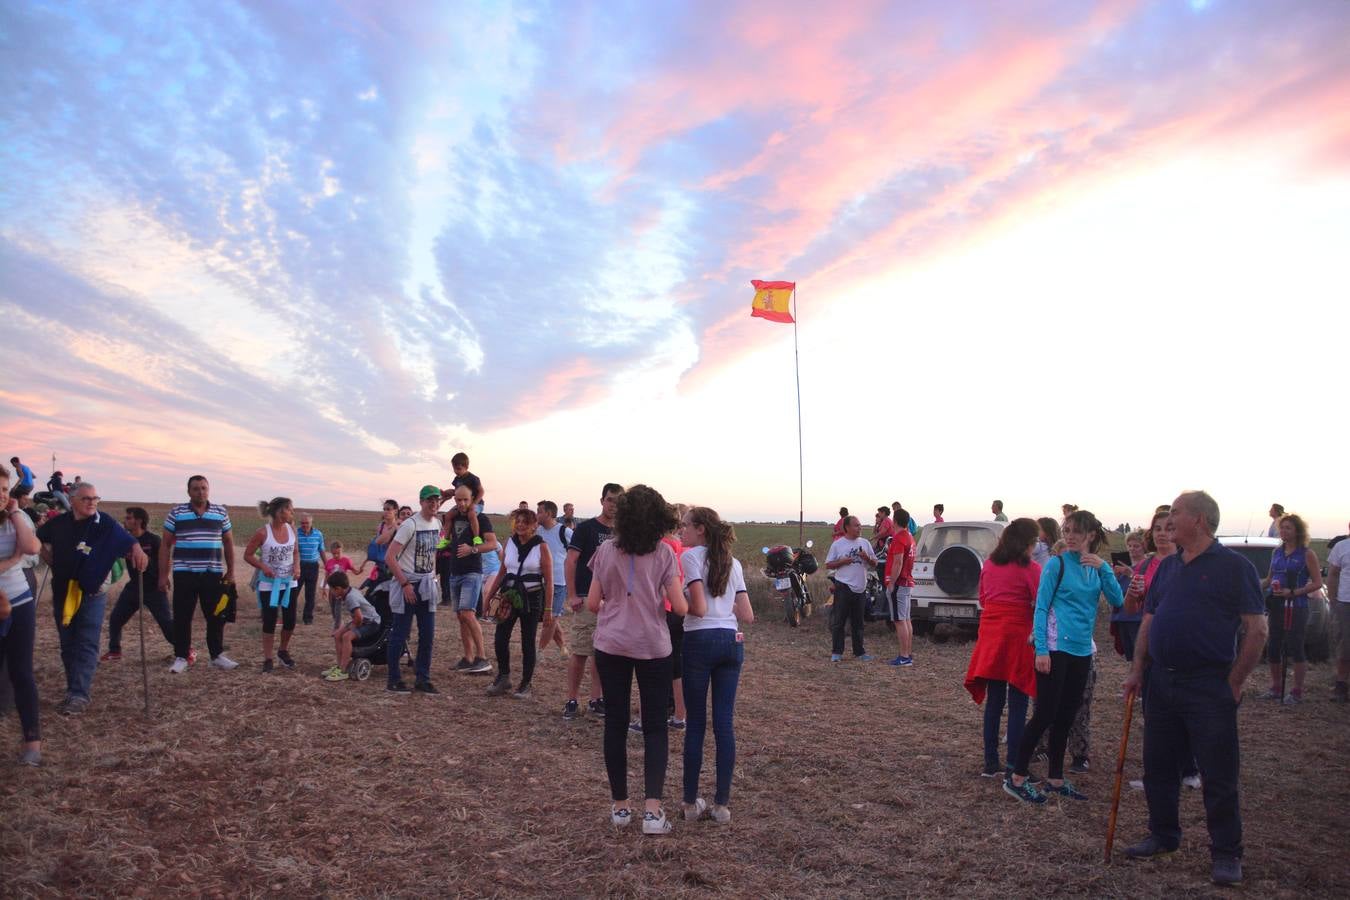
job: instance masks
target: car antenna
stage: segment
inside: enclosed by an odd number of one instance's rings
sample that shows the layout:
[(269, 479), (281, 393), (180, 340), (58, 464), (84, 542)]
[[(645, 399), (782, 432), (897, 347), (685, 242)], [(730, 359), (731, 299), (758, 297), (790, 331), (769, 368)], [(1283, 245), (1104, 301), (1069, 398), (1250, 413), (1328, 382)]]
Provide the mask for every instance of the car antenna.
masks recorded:
[(1248, 537), (1252, 536), (1252, 522), (1254, 517), (1249, 516), (1248, 524), (1245, 533)]

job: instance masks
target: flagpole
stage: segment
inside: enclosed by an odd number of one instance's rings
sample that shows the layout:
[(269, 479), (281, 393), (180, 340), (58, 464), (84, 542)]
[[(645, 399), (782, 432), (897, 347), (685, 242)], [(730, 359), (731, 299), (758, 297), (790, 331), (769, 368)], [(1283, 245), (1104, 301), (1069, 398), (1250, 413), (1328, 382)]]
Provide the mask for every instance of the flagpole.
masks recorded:
[(804, 546), (804, 463), (802, 413), (797, 324), (798, 312), (796, 287), (794, 282), (792, 298), (793, 311), (794, 355), (794, 369), (796, 381), (798, 430), (799, 444), (799, 536), (798, 547)]

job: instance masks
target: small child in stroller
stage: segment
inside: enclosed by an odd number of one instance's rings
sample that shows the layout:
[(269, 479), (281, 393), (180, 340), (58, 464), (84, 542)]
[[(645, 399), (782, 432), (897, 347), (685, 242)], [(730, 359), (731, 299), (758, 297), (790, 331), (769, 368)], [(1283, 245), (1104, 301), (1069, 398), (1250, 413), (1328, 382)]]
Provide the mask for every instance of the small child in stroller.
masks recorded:
[(355, 646), (369, 646), (383, 638), (385, 629), (380, 614), (370, 602), (358, 591), (352, 589), (347, 574), (341, 571), (336, 571), (327, 577), (327, 586), (332, 599), (350, 611), (351, 617), (348, 623), (337, 628), (334, 633), (337, 664), (324, 672), (323, 677), (327, 680), (336, 682), (349, 679), (348, 668), (352, 660)]

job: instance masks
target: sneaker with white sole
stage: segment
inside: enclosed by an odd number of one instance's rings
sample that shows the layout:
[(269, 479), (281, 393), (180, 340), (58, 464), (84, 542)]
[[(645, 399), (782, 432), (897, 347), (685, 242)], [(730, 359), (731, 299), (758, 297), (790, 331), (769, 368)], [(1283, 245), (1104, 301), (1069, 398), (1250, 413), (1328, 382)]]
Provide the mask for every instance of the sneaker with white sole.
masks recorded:
[(1181, 783), (1186, 787), (1193, 790), (1201, 789), (1202, 785), (1202, 777), (1198, 774), (1184, 776)]
[(235, 661), (231, 659), (223, 653), (212, 659), (210, 663), (211, 666), (219, 669), (228, 671), (237, 668), (239, 664)]
[(691, 822), (699, 820), (709, 808), (706, 802), (703, 798), (696, 798), (695, 803), (687, 803), (683, 805), (683, 814), (685, 821)]
[(723, 805), (714, 805), (711, 810), (711, 817), (714, 822), (719, 825), (726, 825), (731, 823), (731, 812), (727, 806)]
[(661, 835), (670, 833), (673, 827), (663, 811), (657, 813), (645, 812), (643, 816), (643, 835)]
[(611, 823), (616, 826), (621, 827), (631, 824), (632, 820), (631, 810), (627, 809), (611, 809)]
[(172, 674), (181, 674), (187, 670), (189, 663), (187, 659), (180, 657), (176, 657), (168, 670)]

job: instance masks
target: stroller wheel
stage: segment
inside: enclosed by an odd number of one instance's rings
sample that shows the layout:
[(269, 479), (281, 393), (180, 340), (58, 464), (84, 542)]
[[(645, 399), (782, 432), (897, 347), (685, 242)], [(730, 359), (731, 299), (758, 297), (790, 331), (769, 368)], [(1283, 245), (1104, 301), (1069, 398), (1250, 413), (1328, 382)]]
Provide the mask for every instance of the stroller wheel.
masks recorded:
[(362, 658), (354, 661), (351, 668), (351, 674), (357, 681), (364, 681), (369, 678), (372, 668), (372, 662), (368, 659)]

